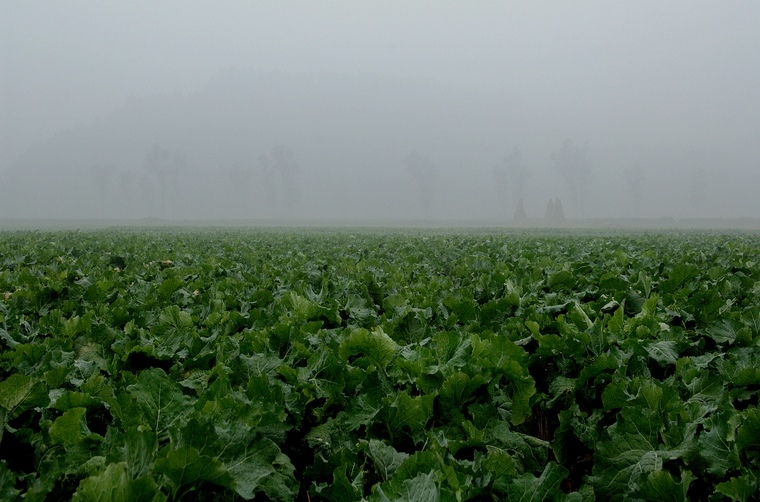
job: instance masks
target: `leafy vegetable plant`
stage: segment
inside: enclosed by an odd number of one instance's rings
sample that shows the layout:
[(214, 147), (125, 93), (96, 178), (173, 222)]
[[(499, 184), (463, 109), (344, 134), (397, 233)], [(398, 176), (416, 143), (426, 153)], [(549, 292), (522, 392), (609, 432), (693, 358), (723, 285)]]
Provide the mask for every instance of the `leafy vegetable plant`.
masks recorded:
[(379, 500), (609, 500), (752, 500), (760, 497), (760, 236), (752, 234), (705, 234), (523, 233), (427, 231), (321, 231), (115, 230), (94, 232), (6, 232), (0, 242), (0, 497), (4, 500)]

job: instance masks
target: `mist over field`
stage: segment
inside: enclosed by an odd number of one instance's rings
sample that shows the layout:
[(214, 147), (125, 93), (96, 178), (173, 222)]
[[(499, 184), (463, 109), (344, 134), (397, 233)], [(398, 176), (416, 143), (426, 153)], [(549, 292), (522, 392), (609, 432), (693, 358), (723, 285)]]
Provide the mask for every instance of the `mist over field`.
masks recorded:
[(210, 4), (199, 2), (8, 2), (0, 3), (0, 219), (73, 218), (77, 219), (252, 220), (450, 221), (527, 222), (545, 221), (548, 201), (560, 200), (567, 220), (694, 218), (715, 219), (760, 218), (760, 29), (760, 2), (484, 2), (466, 5), (456, 2), (307, 3), (241, 2)]

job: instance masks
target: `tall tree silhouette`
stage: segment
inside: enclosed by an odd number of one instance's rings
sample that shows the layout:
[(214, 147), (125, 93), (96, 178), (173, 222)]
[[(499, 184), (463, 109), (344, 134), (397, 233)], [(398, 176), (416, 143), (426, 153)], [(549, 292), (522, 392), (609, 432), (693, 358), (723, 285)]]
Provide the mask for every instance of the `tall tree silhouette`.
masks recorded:
[(643, 170), (639, 164), (636, 163), (625, 169), (623, 173), (625, 184), (625, 189), (633, 204), (634, 216), (640, 216), (642, 195), (643, 193), (642, 187), (645, 180), (645, 175)]
[(560, 149), (552, 153), (551, 157), (554, 165), (554, 169), (562, 176), (567, 186), (576, 216), (584, 217), (584, 211), (585, 199), (588, 193), (588, 185), (590, 181), (591, 171), (592, 164), (588, 144), (581, 146), (576, 145), (569, 139), (565, 139)]
[(517, 206), (524, 200), (527, 181), (531, 176), (531, 171), (522, 165), (522, 156), (519, 148), (516, 144), (511, 154), (504, 157), (501, 165), (494, 166), (493, 171), (494, 176), (500, 197), (505, 199), (504, 207), (516, 207), (515, 214), (519, 214), (520, 210)]
[(707, 198), (706, 193), (706, 174), (704, 169), (700, 167), (694, 169), (690, 172), (688, 188), (689, 206), (689, 216), (693, 218), (705, 217), (705, 203)]
[(95, 165), (91, 167), (90, 173), (92, 177), (92, 181), (98, 191), (100, 207), (99, 209), (101, 218), (106, 212), (106, 207), (107, 191), (112, 177), (114, 173), (114, 169), (111, 166)]
[[(168, 187), (169, 207), (170, 211), (177, 211), (177, 193), (180, 186), (180, 180), (188, 173), (186, 173), (189, 162), (187, 152), (175, 152), (172, 156), (171, 166), (168, 173), (169, 184)], [(172, 214), (169, 216), (177, 216)]]
[(427, 217), (430, 211), (435, 188), (438, 182), (438, 167), (429, 159), (420, 155), (413, 149), (404, 159), (404, 163), (407, 171), (410, 175), (418, 195), (421, 206)]
[(131, 218), (136, 216), (135, 210), (136, 206), (136, 202), (135, 200), (138, 178), (138, 176), (130, 172), (120, 172), (118, 180), (118, 188), (121, 194), (123, 208), (122, 217), (127, 217)]
[(251, 182), (253, 177), (253, 172), (250, 166), (243, 167), (234, 163), (225, 168), (227, 180), (230, 184), (235, 196), (235, 201), (238, 206), (245, 208), (249, 207)]
[(281, 205), (284, 215), (291, 215), (300, 198), (300, 187), (298, 181), (300, 168), (291, 149), (282, 144), (276, 144), (269, 152), (261, 155), (259, 160), (262, 171), (264, 185), (267, 192), (267, 197), (272, 207)]
[(155, 142), (145, 155), (145, 162), (146, 170), (151, 176), (157, 180), (159, 188), (161, 200), (161, 217), (166, 216), (166, 200), (170, 182), (170, 167), (169, 163), (170, 157), (170, 153)]

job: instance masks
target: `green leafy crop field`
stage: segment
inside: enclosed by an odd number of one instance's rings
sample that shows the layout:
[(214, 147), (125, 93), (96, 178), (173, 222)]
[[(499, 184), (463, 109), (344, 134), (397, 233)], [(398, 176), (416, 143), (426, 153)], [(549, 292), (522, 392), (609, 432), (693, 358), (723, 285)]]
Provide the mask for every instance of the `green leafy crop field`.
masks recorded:
[(0, 500), (38, 500), (417, 500), (758, 500), (760, 496), (760, 235), (756, 233), (641, 233), (629, 235), (599, 232), (305, 231), (126, 230), (2, 232), (0, 242)]

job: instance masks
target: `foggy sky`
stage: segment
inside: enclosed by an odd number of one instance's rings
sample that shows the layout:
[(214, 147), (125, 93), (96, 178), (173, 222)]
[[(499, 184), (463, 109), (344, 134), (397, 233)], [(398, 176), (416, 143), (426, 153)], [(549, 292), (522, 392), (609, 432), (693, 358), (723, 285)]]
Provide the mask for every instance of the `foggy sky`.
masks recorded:
[[(516, 188), (494, 174), (518, 145), (522, 166), (531, 172), (521, 191), (528, 217), (543, 217), (547, 199), (560, 196), (569, 217), (760, 217), (760, 3), (751, 1), (535, 2), (146, 2), (6, 2), (0, 3), (0, 217), (219, 218), (327, 217), (332, 218), (511, 218), (517, 202)], [(590, 167), (575, 195), (552, 161), (566, 140), (588, 151)], [(149, 172), (145, 158), (154, 143), (168, 153), (167, 166), (181, 166), (167, 181)], [(291, 151), (297, 170), (288, 178), (262, 162), (280, 144)], [(435, 176), (426, 181), (404, 162), (413, 152), (434, 166)], [(101, 189), (95, 179), (98, 168), (111, 172)]]

